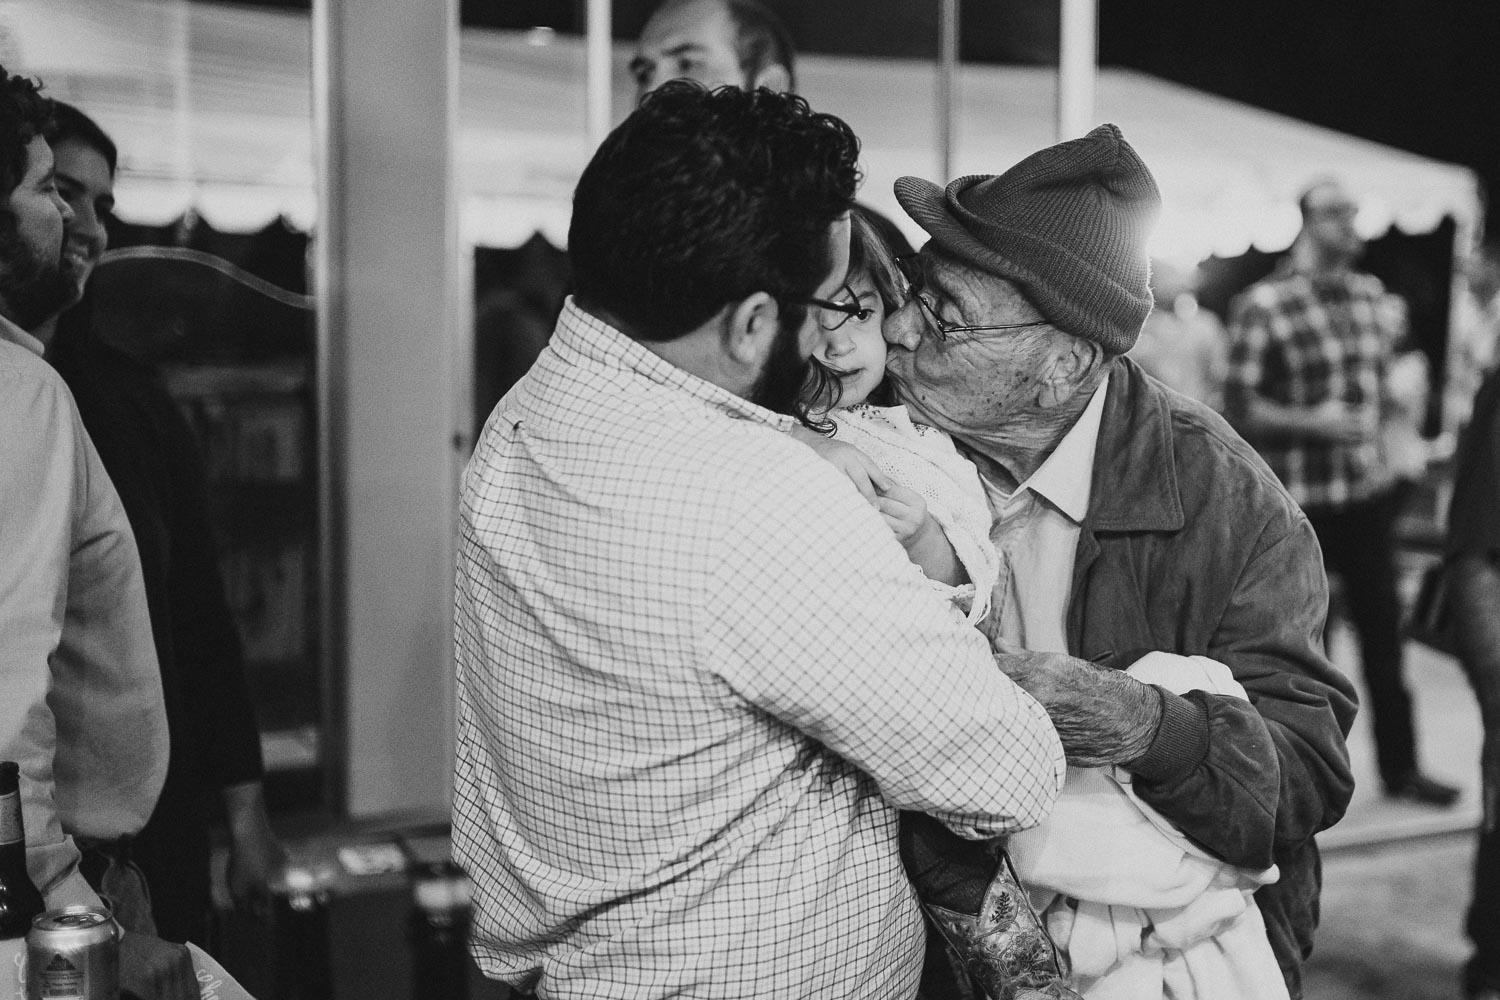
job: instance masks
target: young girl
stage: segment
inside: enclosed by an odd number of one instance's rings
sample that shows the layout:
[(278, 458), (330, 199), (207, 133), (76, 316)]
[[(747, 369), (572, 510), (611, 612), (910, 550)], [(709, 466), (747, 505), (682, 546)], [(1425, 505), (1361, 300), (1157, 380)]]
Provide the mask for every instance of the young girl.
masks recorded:
[[(849, 277), (843, 293), (863, 308), (853, 316), (832, 315), (824, 320), (822, 339), (814, 351), (815, 374), (807, 389), (812, 412), (821, 417), (826, 436), (801, 428), (793, 432), (845, 471), (880, 512), (911, 558), (966, 623), (976, 626), (987, 616), (1000, 562), (989, 537), (991, 514), (976, 468), (959, 453), (947, 433), (912, 421), (906, 409), (894, 401), (885, 380), (886, 343), (881, 330), (884, 313), (900, 304), (900, 280), (889, 252), (876, 230), (856, 209), (852, 216)], [(1058, 959), (1046, 932), (994, 842), (967, 840), (923, 813), (903, 812), (900, 818), (900, 844), (904, 866), (925, 911), (962, 966), (947, 966), (930, 951), (924, 978), (935, 995), (971, 995), (957, 980), (967, 976), (989, 997), (1079, 998), (1063, 985)]]
[(895, 403), (885, 379), (886, 344), (881, 329), (884, 315), (900, 303), (899, 276), (883, 240), (857, 208), (852, 215), (849, 276), (843, 293), (863, 308), (857, 315), (832, 314), (824, 320), (822, 338), (812, 357), (819, 374), (808, 387), (813, 412), (822, 417), (828, 437), (800, 428), (796, 433), (827, 459), (845, 469), (880, 512), (913, 561), (971, 625), (985, 618), (1000, 563), (989, 537), (991, 519), (987, 499), (975, 467), (959, 454), (947, 433), (912, 421), (905, 407)]

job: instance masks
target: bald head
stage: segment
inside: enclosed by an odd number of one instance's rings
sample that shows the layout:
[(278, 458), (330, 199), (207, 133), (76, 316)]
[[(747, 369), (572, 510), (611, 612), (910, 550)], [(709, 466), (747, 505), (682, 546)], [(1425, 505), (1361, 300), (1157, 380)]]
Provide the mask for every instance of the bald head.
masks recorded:
[(637, 87), (637, 100), (669, 79), (690, 79), (711, 87), (730, 85), (748, 89), (762, 86), (779, 91), (794, 90), (793, 53), (790, 37), (776, 15), (756, 0), (667, 0), (655, 12), (642, 30), (630, 68)]
[(1308, 254), (1322, 267), (1336, 268), (1350, 266), (1362, 255), (1365, 245), (1355, 226), (1358, 206), (1353, 196), (1341, 182), (1335, 179), (1323, 179), (1309, 186), (1299, 200), (1303, 221), (1302, 233), (1299, 239)]

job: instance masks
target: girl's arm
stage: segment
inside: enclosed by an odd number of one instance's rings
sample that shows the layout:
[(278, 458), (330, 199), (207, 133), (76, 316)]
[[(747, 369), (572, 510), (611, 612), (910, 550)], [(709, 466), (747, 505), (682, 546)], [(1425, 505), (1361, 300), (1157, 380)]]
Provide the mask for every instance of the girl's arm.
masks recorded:
[(914, 490), (893, 483), (885, 489), (880, 490), (875, 505), (907, 552), (908, 556), (930, 579), (954, 586), (960, 586), (971, 582), (969, 575), (942, 529), (927, 509), (924, 499)]
[(956, 587), (971, 582), (968, 574), (941, 528), (927, 510), (925, 501), (919, 493), (898, 484), (882, 471), (872, 459), (855, 446), (826, 437), (799, 425), (791, 431), (792, 435), (807, 444), (848, 476), (862, 495), (879, 511), (912, 560), (931, 579)]

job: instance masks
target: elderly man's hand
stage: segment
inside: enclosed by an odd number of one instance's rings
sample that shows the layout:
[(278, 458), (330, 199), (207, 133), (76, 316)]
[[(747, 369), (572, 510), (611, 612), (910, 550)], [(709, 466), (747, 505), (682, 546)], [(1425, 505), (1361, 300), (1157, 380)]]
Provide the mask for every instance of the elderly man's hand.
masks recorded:
[(119, 959), (120, 981), (122, 1000), (199, 1000), (201, 992), (194, 970), (191, 955), (186, 946), (166, 941), (156, 937), (126, 931), (120, 940)]
[(1059, 735), (1069, 763), (1081, 768), (1130, 763), (1145, 754), (1160, 722), (1160, 698), (1152, 688), (1121, 671), (1106, 669), (1066, 654), (1020, 651), (1001, 640), (996, 642), (996, 661), (1000, 668), (1045, 708)]

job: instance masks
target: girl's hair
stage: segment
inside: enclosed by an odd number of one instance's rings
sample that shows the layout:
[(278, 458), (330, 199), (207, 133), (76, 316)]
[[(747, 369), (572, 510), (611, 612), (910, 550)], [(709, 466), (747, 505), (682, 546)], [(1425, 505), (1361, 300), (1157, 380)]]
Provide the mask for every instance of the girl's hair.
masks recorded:
[(896, 266), (893, 252), (863, 207), (856, 204), (851, 212), (850, 276), (865, 273), (869, 275), (886, 313), (893, 312), (905, 303), (900, 290), (903, 285)]
[[(868, 275), (881, 301), (884, 313), (888, 314), (902, 305), (901, 283), (892, 253), (887, 243), (861, 207), (857, 205), (851, 210), (851, 236), (848, 274), (851, 279), (859, 275)], [(808, 425), (825, 435), (833, 433), (835, 425), (828, 414), (839, 406), (843, 389), (837, 372), (814, 357), (809, 359), (809, 371), (803, 394), (810, 415), (821, 412), (822, 416)], [(895, 402), (888, 382), (883, 381), (866, 398), (878, 405), (889, 405)]]

